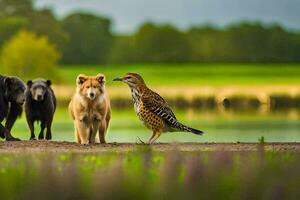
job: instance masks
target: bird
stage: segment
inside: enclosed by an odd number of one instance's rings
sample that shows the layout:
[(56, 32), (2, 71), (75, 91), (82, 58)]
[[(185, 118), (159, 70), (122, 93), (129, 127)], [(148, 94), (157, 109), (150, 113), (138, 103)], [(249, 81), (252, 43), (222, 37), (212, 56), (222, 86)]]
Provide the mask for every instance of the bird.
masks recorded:
[(148, 140), (147, 144), (152, 144), (160, 137), (161, 133), (170, 132), (188, 132), (193, 133), (201, 136), (204, 132), (187, 126), (178, 121), (168, 103), (157, 93), (148, 88), (143, 78), (139, 74), (135, 73), (127, 73), (122, 77), (118, 77), (113, 79), (113, 81), (121, 81), (127, 84), (131, 90), (132, 99), (135, 111), (140, 120), (144, 123), (143, 124), (153, 132), (152, 136)]

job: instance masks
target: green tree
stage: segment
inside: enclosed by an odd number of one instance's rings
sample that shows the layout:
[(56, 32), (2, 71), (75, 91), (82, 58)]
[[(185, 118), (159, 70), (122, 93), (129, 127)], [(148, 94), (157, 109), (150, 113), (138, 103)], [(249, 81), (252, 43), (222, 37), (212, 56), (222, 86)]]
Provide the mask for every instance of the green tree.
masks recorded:
[(190, 44), (191, 50), (191, 62), (225, 62), (248, 63), (265, 63), (296, 62), (300, 62), (300, 34), (296, 32), (290, 32), (277, 25), (265, 25), (258, 23), (243, 22), (241, 23), (232, 25), (228, 27), (221, 29), (210, 27), (192, 27), (186, 34)]
[(265, 58), (266, 56), (265, 62), (267, 62), (271, 60), (273, 62), (299, 62), (300, 60), (300, 34), (296, 32), (289, 32), (285, 31), (281, 26), (275, 25), (268, 29), (269, 35), (268, 33), (268, 38), (267, 42), (268, 46), (268, 51), (267, 49)]
[(159, 26), (151, 23), (146, 23), (141, 26), (137, 33), (135, 35), (135, 45), (137, 56), (137, 61), (142, 62), (157, 62), (155, 63), (162, 62), (187, 62), (189, 59), (189, 47), (188, 42), (184, 34), (179, 31), (174, 27), (170, 25), (163, 25)]
[[(0, 20), (9, 18), (7, 17), (14, 18), (22, 18), (27, 21), (26, 25), (26, 29), (27, 29), (39, 35), (44, 35), (48, 36), (50, 42), (55, 44), (60, 49), (65, 45), (68, 40), (68, 34), (64, 31), (60, 22), (54, 16), (51, 10), (47, 9), (41, 9), (39, 10), (33, 7), (32, 0), (0, 0)], [(10, 37), (11, 36), (15, 33), (11, 33)], [(9, 31), (9, 26), (8, 29)]]
[(114, 64), (121, 64), (134, 63), (136, 60), (136, 56), (134, 38), (131, 36), (118, 36), (114, 38), (113, 44), (108, 57), (108, 62)]
[(25, 16), (29, 13), (33, 12), (33, 7), (32, 0), (1, 0), (0, 3), (0, 17), (17, 16)]
[(268, 30), (258, 23), (241, 23), (236, 25), (233, 25), (227, 28), (222, 34), (226, 36), (224, 39), (227, 45), (227, 49), (224, 52), (224, 59), (235, 62), (262, 62), (268, 50), (268, 42), (269, 34)]
[(50, 44), (46, 36), (42, 36), (40, 37), (35, 34), (31, 32), (25, 31), (21, 31), (13, 37), (9, 41), (5, 43), (1, 53), (0, 61), (1, 65), (1, 71), (9, 75), (19, 76), (23, 78), (35, 78), (37, 77), (52, 78), (56, 76), (55, 71), (55, 67), (60, 57), (59, 53), (56, 49), (54, 45)]
[(8, 17), (4, 18), (0, 18), (0, 46), (2, 46), (5, 41), (6, 41), (21, 29), (26, 27), (28, 23), (28, 21), (26, 18), (22, 17)]
[(51, 10), (47, 9), (42, 9), (44, 10), (37, 10), (28, 14), (27, 17), (30, 23), (28, 23), (27, 28), (29, 30), (39, 35), (44, 35), (48, 37), (50, 42), (54, 44), (60, 49), (61, 49), (67, 44), (69, 37), (68, 33), (63, 29), (61, 22), (58, 21), (54, 16)]
[(70, 64), (92, 64), (103, 63), (105, 62), (112, 43), (113, 36), (110, 30), (111, 23), (109, 19), (97, 16), (91, 14), (79, 13), (75, 13), (68, 16), (62, 21), (64, 29), (69, 35), (69, 42), (63, 50), (63, 62)]
[(210, 25), (206, 25), (202, 27), (193, 27), (189, 30), (187, 31), (186, 36), (189, 42), (191, 54), (190, 55), (190, 61), (193, 62), (215, 62), (219, 61), (222, 56), (223, 58), (224, 46), (224, 40), (222, 36), (222, 32), (218, 29)]

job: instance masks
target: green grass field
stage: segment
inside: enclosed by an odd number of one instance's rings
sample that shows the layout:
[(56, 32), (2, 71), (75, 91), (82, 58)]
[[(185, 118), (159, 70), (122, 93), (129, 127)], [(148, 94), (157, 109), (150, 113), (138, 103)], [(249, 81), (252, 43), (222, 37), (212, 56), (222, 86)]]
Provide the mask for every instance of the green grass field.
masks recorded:
[[(0, 199), (141, 199), (294, 199), (299, 199), (300, 163), (299, 152), (265, 152), (261, 145), (257, 145), (257, 152), (244, 151), (240, 152), (179, 151), (174, 147), (174, 151), (161, 152), (138, 144), (135, 150), (126, 152), (117, 152), (110, 149), (105, 153), (68, 153), (60, 152), (56, 146), (52, 153), (38, 148), (38, 152), (31, 152), (20, 146), (21, 152), (13, 153), (3, 153), (0, 158)], [(137, 72), (144, 76), (148, 84), (155, 86), (191, 86), (210, 85), (214, 86), (233, 85), (246, 85), (250, 86), (263, 84), (296, 85), (300, 84), (300, 65), (221, 65), (145, 65), (123, 66), (59, 66), (60, 84), (75, 87), (75, 77), (81, 73), (92, 75), (103, 72), (107, 77), (107, 85), (113, 84), (112, 79), (128, 72)], [(175, 109), (175, 113), (179, 120), (188, 125), (202, 130), (206, 133), (202, 136), (183, 133), (172, 133), (162, 135), (157, 142), (257, 142), (263, 135), (266, 142), (300, 142), (299, 131), (299, 109), (276, 112), (237, 113), (224, 110), (216, 112), (196, 109), (180, 110)], [(111, 125), (107, 137), (107, 142), (136, 142), (137, 135), (145, 141), (151, 134), (139, 121), (132, 108), (119, 110), (113, 107)], [(53, 139), (57, 141), (74, 141), (73, 123), (67, 112), (67, 107), (59, 106), (56, 112), (53, 127)], [(29, 138), (29, 130), (23, 114), (21, 119), (17, 121), (12, 131), (13, 135), (25, 140)], [(36, 125), (36, 137), (40, 129)], [(90, 145), (82, 148), (90, 149)]]
[[(83, 73), (89, 75), (94, 75), (98, 73), (104, 73), (107, 77), (107, 84), (114, 87), (107, 88), (110, 95), (113, 89), (117, 91), (116, 94), (125, 94), (126, 97), (131, 98), (129, 90), (125, 84), (115, 83), (111, 80), (115, 77), (123, 75), (127, 72), (137, 72), (143, 75), (147, 83), (156, 87), (161, 85), (166, 86), (168, 91), (171, 89), (176, 90), (176, 86), (191, 86), (192, 90), (203, 85), (211, 85), (215, 86), (230, 85), (247, 85), (248, 88), (255, 88), (254, 84), (266, 84), (270, 85), (275, 84), (286, 85), (288, 89), (290, 84), (300, 84), (300, 64), (296, 65), (290, 65), (286, 64), (282, 65), (231, 65), (227, 64), (195, 65), (144, 65), (122, 66), (60, 66), (58, 71), (61, 79), (61, 84), (68, 85), (67, 89), (69, 93), (65, 98), (67, 103), (71, 97), (75, 84), (75, 79), (78, 74)], [(290, 112), (268, 113), (263, 114), (255, 113), (239, 113), (235, 115), (229, 112), (207, 112), (202, 110), (192, 109), (182, 111), (175, 110), (176, 115), (180, 121), (188, 125), (201, 129), (207, 133), (200, 137), (190, 134), (175, 133), (165, 134), (158, 140), (161, 142), (170, 142), (174, 141), (185, 142), (234, 142), (238, 141), (251, 142), (256, 142), (261, 136), (265, 136), (266, 140), (276, 142), (283, 141), (288, 142), (299, 141), (299, 110), (294, 110)], [(145, 141), (151, 133), (141, 124), (134, 112), (132, 107), (118, 110), (113, 106), (112, 119), (108, 139), (109, 142), (135, 142), (138, 135)], [(61, 141), (61, 140), (74, 141), (73, 124), (65, 105), (60, 106), (56, 112), (53, 127), (53, 134), (54, 140)], [(23, 139), (28, 139), (29, 133), (27, 125), (23, 115), (23, 118), (17, 122), (13, 130), (14, 135)], [(179, 93), (183, 96), (187, 94)], [(36, 136), (39, 130), (37, 129)]]
[(89, 75), (94, 75), (98, 73), (104, 73), (107, 77), (107, 84), (111, 84), (113, 78), (123, 75), (128, 72), (135, 72), (141, 74), (150, 85), (214, 85), (263, 84), (300, 84), (300, 64), (222, 64), (155, 64), (143, 64), (139, 65), (108, 66), (104, 65), (99, 66), (91, 65), (59, 66), (59, 73), (61, 80), (61, 84), (74, 84), (75, 79), (78, 74), (83, 73)]

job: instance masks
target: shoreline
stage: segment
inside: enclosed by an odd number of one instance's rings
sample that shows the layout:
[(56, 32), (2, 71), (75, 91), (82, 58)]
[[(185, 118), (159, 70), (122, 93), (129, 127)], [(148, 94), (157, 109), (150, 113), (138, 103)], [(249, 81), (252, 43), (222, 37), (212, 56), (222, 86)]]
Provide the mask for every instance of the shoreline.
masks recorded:
[(267, 143), (263, 144), (255, 143), (156, 143), (152, 145), (147, 145), (131, 143), (120, 143), (100, 144), (86, 145), (86, 146), (77, 144), (74, 142), (69, 142), (61, 141), (63, 142), (51, 141), (30, 141), (8, 142), (2, 141), (4, 142), (0, 142), (0, 153), (4, 154), (15, 153), (19, 154), (22, 153), (91, 153), (102, 153), (117, 152), (124, 153), (133, 151), (141, 149), (151, 150), (157, 152), (167, 152), (171, 151), (176, 150), (184, 152), (210, 152), (219, 151), (242, 152), (252, 152), (259, 151), (263, 149), (268, 152), (295, 152), (300, 153), (300, 142), (282, 143), (279, 142), (275, 143)]

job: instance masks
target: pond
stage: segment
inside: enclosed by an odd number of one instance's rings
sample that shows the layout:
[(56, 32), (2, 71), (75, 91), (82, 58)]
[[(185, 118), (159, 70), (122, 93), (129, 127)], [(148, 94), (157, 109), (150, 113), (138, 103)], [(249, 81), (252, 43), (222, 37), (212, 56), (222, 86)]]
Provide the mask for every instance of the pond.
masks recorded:
[[(258, 138), (264, 137), (266, 142), (300, 142), (300, 109), (294, 109), (270, 112), (262, 111), (248, 111), (243, 112), (207, 110), (188, 109), (180, 110), (174, 109), (176, 116), (182, 123), (201, 130), (206, 133), (200, 136), (189, 133), (166, 133), (161, 135), (157, 142), (251, 142), (258, 142)], [(139, 120), (133, 109), (116, 109), (112, 111), (112, 118), (111, 123), (107, 137), (107, 142), (137, 142), (137, 136), (143, 140), (147, 140), (151, 135), (151, 131), (145, 128)], [(56, 112), (52, 129), (53, 135), (53, 140), (58, 141), (74, 141), (73, 123), (69, 115), (66, 107), (59, 107)], [(17, 121), (13, 129), (12, 134), (16, 137), (26, 140), (30, 138), (30, 134), (24, 114), (21, 119)], [(40, 130), (36, 124), (36, 137)]]

